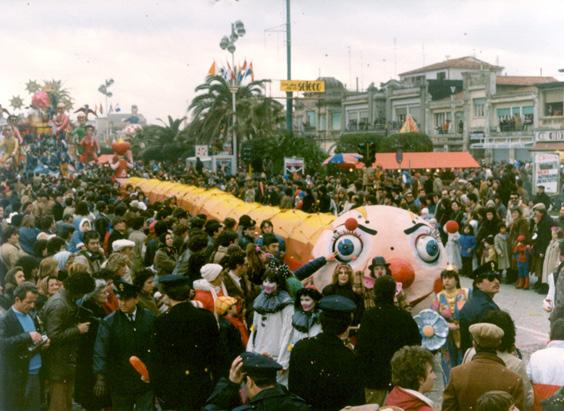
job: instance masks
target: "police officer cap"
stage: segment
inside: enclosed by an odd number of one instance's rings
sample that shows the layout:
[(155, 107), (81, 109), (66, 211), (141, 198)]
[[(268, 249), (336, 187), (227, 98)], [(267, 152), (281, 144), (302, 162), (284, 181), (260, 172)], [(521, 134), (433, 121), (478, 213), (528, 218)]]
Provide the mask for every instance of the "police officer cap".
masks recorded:
[(345, 313), (350, 313), (356, 310), (356, 306), (354, 302), (348, 298), (338, 295), (329, 295), (321, 299), (319, 303), (319, 307), (322, 311), (326, 312)]
[(172, 286), (188, 284), (189, 282), (189, 278), (184, 276), (174, 274), (170, 274), (168, 275), (164, 275), (159, 277), (158, 279), (158, 283), (161, 284), (165, 286)]
[(137, 297), (140, 291), (140, 288), (132, 284), (126, 282), (122, 280), (118, 280), (114, 283), (115, 287), (115, 293), (121, 298), (128, 298)]
[(241, 354), (243, 361), (243, 365), (242, 370), (251, 376), (251, 377), (261, 375), (259, 376), (271, 377), (275, 378), (277, 372), (283, 368), (279, 363), (268, 357), (257, 353), (249, 352), (245, 352)]

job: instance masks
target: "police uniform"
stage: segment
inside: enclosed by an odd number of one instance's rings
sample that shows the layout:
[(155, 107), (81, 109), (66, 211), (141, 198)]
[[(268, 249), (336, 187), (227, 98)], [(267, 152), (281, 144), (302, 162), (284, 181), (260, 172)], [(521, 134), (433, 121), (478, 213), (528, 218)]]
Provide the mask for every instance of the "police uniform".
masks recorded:
[[(239, 390), (240, 386), (225, 378), (221, 378), (215, 388), (206, 405), (202, 410), (207, 411), (231, 410), (238, 411), (258, 410), (263, 411), (310, 411), (311, 409), (303, 399), (289, 392), (284, 386), (277, 384), (271, 387), (263, 389), (252, 398), (247, 404), (238, 406), (240, 402)], [(282, 369), (282, 366), (273, 360), (267, 357), (256, 353), (246, 352), (241, 355), (243, 362), (242, 371), (252, 378), (260, 376), (270, 378), (275, 382), (277, 372)]]
[[(290, 391), (302, 397), (315, 410), (324, 411), (339, 410), (348, 405), (357, 405), (364, 404), (364, 392), (358, 358), (343, 342), (338, 336), (323, 332), (312, 338), (307, 338), (300, 341), (293, 347), (290, 358), (289, 373), (289, 387)], [(319, 307), (326, 316), (336, 318), (350, 315), (356, 308), (355, 304), (350, 299), (337, 295), (331, 295), (321, 299)]]
[[(164, 409), (185, 410), (199, 410), (205, 403), (213, 388), (214, 384), (218, 377), (218, 365), (219, 329), (214, 317), (209, 311), (194, 307), (189, 300), (176, 304), (156, 320), (154, 329), (155, 355), (154, 367), (151, 373), (151, 379), (154, 386), (156, 395)], [(159, 283), (164, 285), (163, 291), (166, 295), (166, 288), (170, 286), (188, 284), (189, 278), (172, 274), (159, 277)]]
[[(93, 366), (94, 373), (105, 377), (112, 399), (112, 406), (114, 410), (130, 409), (135, 404), (137, 410), (152, 410), (153, 395), (150, 384), (142, 381), (140, 376), (131, 365), (129, 361), (131, 356), (136, 356), (150, 368), (151, 362), (151, 340), (155, 318), (153, 314), (138, 305), (134, 313), (128, 314), (118, 310), (104, 318), (100, 324), (96, 338), (94, 349)], [(139, 288), (125, 282), (121, 281), (116, 284), (116, 294), (121, 298), (125, 299), (138, 296)]]

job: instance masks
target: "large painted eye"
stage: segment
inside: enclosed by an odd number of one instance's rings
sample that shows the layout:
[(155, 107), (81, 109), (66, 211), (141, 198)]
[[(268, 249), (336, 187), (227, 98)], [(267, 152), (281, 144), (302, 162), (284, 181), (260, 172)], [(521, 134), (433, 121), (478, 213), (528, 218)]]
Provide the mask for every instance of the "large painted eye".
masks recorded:
[(418, 237), (416, 241), (416, 249), (419, 256), (422, 260), (428, 263), (435, 262), (438, 258), (440, 254), (440, 250), (438, 242), (432, 235), (425, 234)]
[(350, 262), (354, 257), (358, 257), (362, 251), (363, 245), (361, 240), (357, 236), (350, 234), (344, 234), (337, 238), (333, 245), (333, 250), (336, 254), (337, 259), (342, 262)]

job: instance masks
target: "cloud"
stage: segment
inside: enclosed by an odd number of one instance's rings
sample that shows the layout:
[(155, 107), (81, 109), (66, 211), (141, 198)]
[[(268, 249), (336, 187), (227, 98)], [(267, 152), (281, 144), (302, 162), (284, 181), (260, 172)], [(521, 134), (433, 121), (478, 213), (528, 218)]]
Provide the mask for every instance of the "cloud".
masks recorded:
[[(12, 95), (28, 96), (24, 88), (27, 79), (62, 79), (79, 104), (101, 104), (105, 99), (96, 89), (107, 78), (115, 78), (113, 103), (118, 102), (125, 109), (133, 103), (151, 120), (168, 115), (182, 117), (198, 83), (202, 82), (212, 61), (223, 64), (231, 57), (218, 46), (220, 38), (229, 32), (231, 22), (239, 18), (245, 22), (247, 34), (237, 42), (236, 61), (253, 61), (257, 77), (274, 79), (267, 91), (281, 98), (277, 81), (286, 77), (285, 20), (285, 0), (168, 0), (106, 1), (31, 0), (5, 2), (0, 17), (0, 36), (4, 39), (3, 50), (4, 61), (0, 83), (0, 104), (6, 105)], [(554, 0), (547, 0), (537, 4), (522, 0), (507, 1), (463, 0), (358, 0), (346, 2), (341, 0), (293, 0), (292, 5), (292, 77), (300, 79), (333, 76), (353, 87), (357, 76), (361, 87), (386, 81), (396, 74), (451, 57), (470, 55), (504, 66), (509, 74), (537, 75), (542, 67), (544, 75), (556, 75), (562, 64), (557, 52), (560, 48), (560, 17), (564, 4)]]

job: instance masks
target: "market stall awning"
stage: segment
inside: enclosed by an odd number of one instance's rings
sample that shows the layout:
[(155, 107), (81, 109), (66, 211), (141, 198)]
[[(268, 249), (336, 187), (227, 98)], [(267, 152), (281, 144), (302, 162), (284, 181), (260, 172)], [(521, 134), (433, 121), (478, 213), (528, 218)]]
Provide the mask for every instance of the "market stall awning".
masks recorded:
[(464, 152), (404, 152), (401, 164), (396, 161), (396, 153), (376, 153), (376, 162), (372, 164), (372, 167), (380, 166), (385, 170), (408, 169), (439, 169), (462, 168), (480, 168), (480, 165), (470, 153)]

